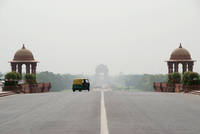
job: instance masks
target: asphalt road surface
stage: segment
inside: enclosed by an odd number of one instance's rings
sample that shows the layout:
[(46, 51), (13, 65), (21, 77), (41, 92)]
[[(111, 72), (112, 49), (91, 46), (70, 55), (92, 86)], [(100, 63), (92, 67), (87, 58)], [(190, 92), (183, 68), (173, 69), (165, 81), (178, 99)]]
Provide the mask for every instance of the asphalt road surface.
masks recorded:
[(185, 94), (138, 92), (127, 92), (107, 91), (108, 92), (95, 91), (91, 92), (77, 92), (73, 93), (71, 92), (49, 93), (40, 94), (14, 95), (0, 98), (0, 134), (200, 134), (200, 96)]

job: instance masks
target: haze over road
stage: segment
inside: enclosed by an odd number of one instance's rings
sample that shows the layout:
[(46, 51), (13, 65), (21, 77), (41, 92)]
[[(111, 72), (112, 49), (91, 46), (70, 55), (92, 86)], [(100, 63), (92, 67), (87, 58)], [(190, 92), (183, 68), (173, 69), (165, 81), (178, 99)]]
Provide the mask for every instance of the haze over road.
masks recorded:
[[(200, 122), (200, 109), (199, 105), (200, 101), (200, 97), (195, 95), (183, 94), (158, 93), (150, 92), (125, 92), (111, 91), (105, 92), (93, 91), (91, 92), (64, 92), (54, 93), (38, 94), (16, 95), (0, 98), (0, 133), (3, 134), (99, 134), (102, 128), (102, 120), (107, 119), (107, 124), (103, 124), (108, 128), (108, 134), (198, 134), (200, 130), (199, 126)], [(102, 108), (105, 109), (105, 115), (102, 114)], [(105, 107), (101, 106), (103, 101)]]

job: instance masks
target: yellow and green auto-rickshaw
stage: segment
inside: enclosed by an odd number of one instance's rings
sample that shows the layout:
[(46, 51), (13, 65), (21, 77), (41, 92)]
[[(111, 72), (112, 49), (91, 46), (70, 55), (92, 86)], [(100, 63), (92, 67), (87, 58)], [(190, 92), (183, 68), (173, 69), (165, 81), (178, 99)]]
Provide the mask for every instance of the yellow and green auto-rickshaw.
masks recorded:
[(74, 93), (77, 89), (78, 90), (81, 92), (82, 90), (86, 90), (90, 91), (90, 83), (88, 79), (81, 78), (79, 79), (74, 79), (72, 89)]

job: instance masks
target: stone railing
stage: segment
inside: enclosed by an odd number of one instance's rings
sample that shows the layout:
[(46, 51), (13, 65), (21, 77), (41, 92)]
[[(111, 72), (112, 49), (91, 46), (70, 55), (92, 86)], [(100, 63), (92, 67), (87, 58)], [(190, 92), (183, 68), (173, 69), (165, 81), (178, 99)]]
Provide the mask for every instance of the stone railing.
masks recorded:
[(175, 84), (170, 84), (162, 82), (154, 82), (154, 88), (156, 92), (189, 92), (195, 90), (200, 90), (200, 85), (191, 85)]
[(3, 89), (3, 91), (12, 91), (18, 93), (20, 91), (21, 87), (22, 86), (4, 86)]
[(13, 91), (19, 93), (36, 93), (49, 92), (51, 88), (51, 83), (41, 83), (37, 84), (27, 84), (19, 86), (7, 86), (2, 89), (5, 91)]
[(168, 90), (167, 83), (159, 82), (154, 82), (154, 88), (156, 92), (170, 92)]
[(184, 85), (183, 88), (185, 92), (188, 92), (196, 90), (200, 90), (200, 85)]
[(182, 92), (183, 90), (183, 85), (181, 84), (169, 84), (165, 82), (154, 82), (154, 88), (156, 92)]

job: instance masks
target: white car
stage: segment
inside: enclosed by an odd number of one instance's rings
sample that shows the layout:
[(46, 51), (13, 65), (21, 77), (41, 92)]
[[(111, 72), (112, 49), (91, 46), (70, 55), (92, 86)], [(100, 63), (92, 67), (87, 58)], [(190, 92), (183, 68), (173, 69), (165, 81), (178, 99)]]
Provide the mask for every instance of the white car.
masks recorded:
[(23, 80), (19, 80), (18, 83), (20, 85), (24, 84), (26, 82)]

